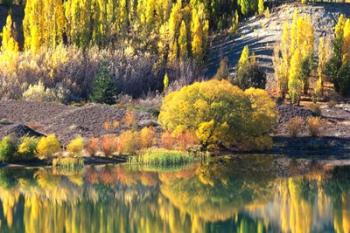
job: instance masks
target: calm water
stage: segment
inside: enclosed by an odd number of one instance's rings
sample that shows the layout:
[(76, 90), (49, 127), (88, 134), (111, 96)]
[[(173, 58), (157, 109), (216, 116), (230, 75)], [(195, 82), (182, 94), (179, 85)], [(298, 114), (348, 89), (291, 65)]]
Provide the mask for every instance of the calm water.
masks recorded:
[[(329, 232), (346, 233), (350, 232), (350, 168), (337, 168), (323, 172), (315, 163), (278, 160), (270, 158), (257, 158), (244, 160), (226, 160), (192, 165), (187, 167), (169, 170), (164, 169), (136, 168), (125, 165), (88, 167), (78, 172), (47, 169), (0, 169), (0, 233), (29, 233), (127, 233), (131, 232), (150, 233), (166, 232), (177, 233), (225, 232), (250, 233), (281, 232), (302, 233)], [(299, 176), (301, 170), (306, 172)]]

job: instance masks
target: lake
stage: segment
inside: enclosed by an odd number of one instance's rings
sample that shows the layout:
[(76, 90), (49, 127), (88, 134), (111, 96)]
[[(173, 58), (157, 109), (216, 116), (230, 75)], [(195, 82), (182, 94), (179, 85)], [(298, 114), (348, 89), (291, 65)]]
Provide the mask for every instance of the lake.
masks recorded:
[(245, 158), (220, 159), (196, 163), (182, 167), (165, 168), (147, 167), (138, 167), (129, 165), (87, 166), (80, 171), (58, 170), (50, 168), (0, 168), (0, 233), (131, 233), (135, 232), (144, 233), (177, 233), (226, 232), (249, 233), (279, 232), (304, 233), (323, 233), (327, 232), (346, 233), (350, 232), (350, 167), (338, 167), (325, 169), (314, 161), (255, 156)]

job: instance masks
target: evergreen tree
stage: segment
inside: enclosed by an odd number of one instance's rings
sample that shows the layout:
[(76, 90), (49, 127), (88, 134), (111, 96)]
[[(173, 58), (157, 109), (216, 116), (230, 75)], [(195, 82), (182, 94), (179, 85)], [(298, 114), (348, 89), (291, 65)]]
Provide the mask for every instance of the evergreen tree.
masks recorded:
[(99, 69), (95, 77), (95, 81), (93, 87), (92, 93), (90, 97), (91, 100), (98, 103), (114, 104), (116, 100), (117, 90), (115, 82), (114, 82), (112, 74), (111, 74), (109, 69), (108, 62), (104, 61), (100, 65)]

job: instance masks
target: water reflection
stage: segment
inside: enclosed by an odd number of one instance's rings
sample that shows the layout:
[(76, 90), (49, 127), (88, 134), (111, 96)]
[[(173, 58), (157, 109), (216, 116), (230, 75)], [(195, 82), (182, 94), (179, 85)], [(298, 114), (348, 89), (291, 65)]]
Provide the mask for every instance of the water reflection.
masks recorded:
[(126, 165), (120, 166), (106, 166), (86, 167), (83, 171), (69, 172), (47, 169), (31, 169), (13, 168), (0, 170), (0, 232), (5, 233), (70, 233), (167, 232), (173, 233), (186, 232), (196, 233), (209, 232), (262, 233), (266, 232), (301, 233), (327, 232), (346, 233), (350, 232), (350, 168), (337, 168), (325, 172), (313, 163), (280, 162), (268, 157), (261, 158), (225, 160), (196, 165), (172, 171), (157, 171), (153, 169), (131, 167)]

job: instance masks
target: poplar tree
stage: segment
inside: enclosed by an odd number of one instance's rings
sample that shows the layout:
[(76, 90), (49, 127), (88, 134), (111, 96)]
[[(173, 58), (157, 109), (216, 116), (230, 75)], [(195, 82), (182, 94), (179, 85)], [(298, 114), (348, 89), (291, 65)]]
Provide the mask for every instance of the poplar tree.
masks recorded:
[(178, 40), (180, 55), (181, 60), (185, 60), (188, 56), (188, 47), (187, 30), (186, 25), (184, 20), (183, 19), (180, 27), (180, 31)]
[(11, 15), (8, 15), (7, 17), (5, 26), (3, 27), (2, 34), (1, 48), (0, 49), (1, 53), (5, 54), (14, 53), (18, 53), (19, 49), (19, 47), (17, 41), (15, 40), (14, 29), (13, 23)]

